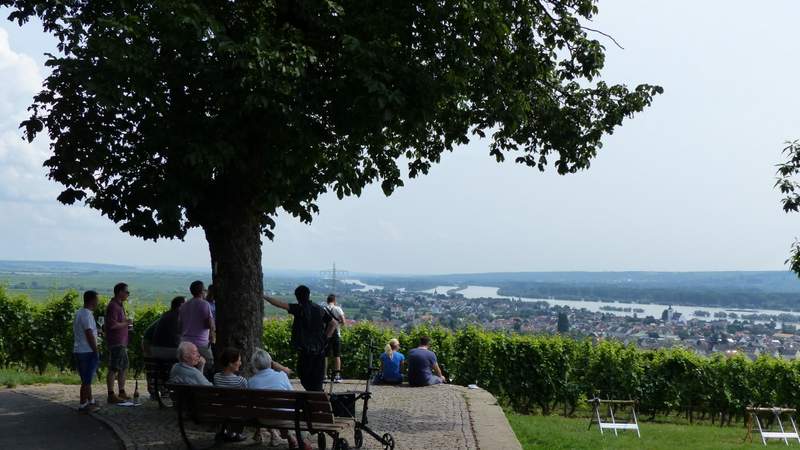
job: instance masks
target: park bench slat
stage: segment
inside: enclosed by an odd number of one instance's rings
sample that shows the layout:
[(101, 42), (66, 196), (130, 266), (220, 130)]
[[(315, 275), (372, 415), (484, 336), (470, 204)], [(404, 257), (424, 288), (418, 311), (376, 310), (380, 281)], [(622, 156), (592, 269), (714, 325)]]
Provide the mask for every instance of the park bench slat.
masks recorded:
[(241, 405), (204, 405), (199, 407), (195, 415), (199, 418), (209, 420), (214, 417), (225, 419), (236, 420), (240, 418), (249, 418), (256, 417), (260, 418), (295, 421), (295, 415), (302, 423), (310, 420), (315, 423), (321, 423), (330, 424), (334, 423), (333, 417), (333, 413), (311, 413), (308, 415), (304, 412), (297, 413), (295, 410), (288, 411), (284, 411), (272, 409), (252, 408)]
[[(198, 390), (195, 394), (195, 398), (198, 402), (232, 406), (241, 405), (247, 405), (248, 407), (271, 408), (278, 409), (295, 408), (299, 395), (284, 395), (285, 391), (229, 389), (223, 392)], [(332, 413), (331, 404), (324, 394), (320, 395), (313, 394), (304, 396), (307, 398), (307, 407), (311, 412)], [(323, 400), (311, 400), (316, 398), (320, 398)]]
[[(334, 418), (334, 422), (330, 424), (319, 424), (315, 423), (314, 426), (315, 430), (320, 431), (337, 431), (341, 432), (354, 427), (355, 423), (352, 419), (342, 418)], [(285, 429), (293, 429), (294, 425), (294, 421), (267, 419), (259, 419), (259, 426), (266, 428)]]

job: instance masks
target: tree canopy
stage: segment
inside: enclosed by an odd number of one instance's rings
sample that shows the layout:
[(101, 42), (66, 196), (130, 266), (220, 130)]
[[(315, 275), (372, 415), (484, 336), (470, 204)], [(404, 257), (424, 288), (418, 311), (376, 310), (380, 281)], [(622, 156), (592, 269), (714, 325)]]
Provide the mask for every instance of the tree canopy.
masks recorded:
[(45, 162), (50, 178), (65, 186), (58, 199), (64, 203), (84, 202), (119, 224), (122, 231), (147, 239), (183, 238), (191, 227), (202, 227), (209, 245), (217, 305), (219, 348), (233, 345), (247, 354), (260, 342), (263, 312), (262, 232), (271, 237), (275, 214), (282, 210), (310, 223), (320, 195), (332, 189), (340, 197), (360, 194), (366, 185), (378, 181), (387, 195), (402, 185), (406, 170), (410, 179), (426, 173), (443, 155), (474, 137), (489, 137), (489, 153), (496, 161), (510, 160), (543, 170), (551, 163), (560, 175), (588, 168), (601, 146), (603, 136), (612, 133), (624, 119), (648, 106), (662, 88), (645, 84), (634, 88), (604, 83), (599, 77), (605, 61), (603, 44), (589, 36), (580, 21), (588, 21), (598, 12), (595, 0), (440, 0), (315, 0), (215, 0), (0, 0), (0, 5), (12, 8), (9, 19), (22, 24), (35, 17), (58, 39), (58, 49), (46, 59), (51, 71), (22, 125), (28, 140), (47, 130), (53, 155)]
[(508, 159), (543, 170), (551, 163), (560, 175), (587, 168), (601, 146), (601, 137), (612, 132), (625, 118), (649, 105), (661, 88), (644, 84), (631, 89), (598, 80), (604, 64), (604, 47), (580, 25), (598, 12), (595, 0), (489, 1), (202, 1), (196, 0), (91, 2), (75, 0), (0, 0), (0, 4), (14, 9), (9, 18), (21, 24), (36, 16), (58, 40), (58, 51), (47, 57), (51, 72), (31, 108), (31, 117), (23, 123), (28, 140), (47, 129), (53, 154), (45, 163), (51, 178), (65, 186), (58, 199), (67, 204), (83, 201), (121, 225), (123, 231), (146, 239), (182, 238), (189, 228), (240, 218), (245, 211), (268, 233), (280, 208), (308, 222), (317, 210), (316, 199), (331, 188), (340, 197), (360, 194), (367, 184), (378, 181), (387, 195), (402, 184), (405, 169), (411, 178), (425, 173), (442, 155), (475, 136), (491, 136), (490, 155), (499, 162)]
[[(796, 140), (787, 142), (783, 150), (786, 160), (778, 165), (777, 178), (775, 185), (784, 196), (782, 200), (782, 205), (785, 212), (796, 212), (800, 211), (800, 182), (797, 181), (797, 177), (800, 172), (800, 141)], [(791, 270), (800, 276), (800, 241), (795, 240), (791, 248), (791, 253), (786, 262), (789, 265)]]

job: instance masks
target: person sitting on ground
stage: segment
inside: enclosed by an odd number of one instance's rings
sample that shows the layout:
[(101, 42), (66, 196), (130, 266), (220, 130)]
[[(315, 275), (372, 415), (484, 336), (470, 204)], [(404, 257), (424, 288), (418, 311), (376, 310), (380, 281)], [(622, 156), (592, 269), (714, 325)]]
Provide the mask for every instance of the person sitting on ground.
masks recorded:
[(154, 358), (171, 360), (175, 358), (177, 348), (181, 341), (181, 330), (179, 322), (179, 312), (181, 307), (185, 302), (185, 297), (178, 296), (172, 299), (170, 310), (164, 312), (155, 324), (154, 332), (152, 338), (150, 350), (150, 355)]
[(408, 364), (408, 381), (411, 386), (428, 386), (443, 383), (445, 379), (439, 366), (437, 360), (435, 353), (429, 350), (430, 338), (426, 336), (422, 336), (419, 340), (419, 344), (417, 348), (410, 350), (407, 358)]
[(211, 386), (211, 384), (202, 373), (206, 361), (200, 354), (195, 344), (188, 342), (181, 342), (177, 350), (178, 363), (174, 364), (170, 371), (169, 382), (176, 384), (205, 385)]
[(213, 384), (218, 387), (237, 388), (247, 389), (248, 385), (247, 379), (238, 374), (241, 364), (241, 358), (239, 350), (230, 347), (224, 349), (219, 358), (219, 366), (222, 367), (222, 371), (215, 373), (213, 380)]
[(80, 402), (78, 412), (94, 412), (99, 408), (92, 396), (92, 381), (99, 363), (99, 356), (97, 344), (97, 329), (93, 313), (98, 303), (98, 293), (91, 290), (83, 293), (83, 307), (76, 312), (73, 323), (74, 340), (73, 350), (77, 365), (78, 372), (81, 380), (80, 393)]
[(401, 368), (406, 358), (403, 354), (399, 352), (400, 344), (398, 340), (393, 338), (386, 344), (385, 351), (380, 357), (380, 372), (375, 377), (374, 384), (402, 384), (402, 377)]
[(301, 383), (306, 391), (322, 391), (324, 375), (325, 355), (328, 340), (336, 330), (336, 323), (326, 311), (319, 305), (310, 300), (310, 290), (307, 286), (301, 285), (295, 289), (295, 296), (298, 303), (290, 304), (278, 299), (268, 296), (264, 296), (265, 300), (274, 306), (285, 310), (293, 316), (291, 344), (298, 352), (297, 368)]

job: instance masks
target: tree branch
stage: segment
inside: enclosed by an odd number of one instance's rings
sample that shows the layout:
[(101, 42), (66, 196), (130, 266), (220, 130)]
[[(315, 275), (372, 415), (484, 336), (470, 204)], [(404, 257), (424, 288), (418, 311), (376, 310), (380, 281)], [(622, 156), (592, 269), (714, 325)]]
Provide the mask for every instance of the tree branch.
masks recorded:
[(624, 47), (620, 45), (618, 41), (612, 36), (606, 33), (599, 30), (580, 25), (581, 29), (594, 32), (602, 35), (612, 40), (616, 46), (623, 50), (624, 50)]

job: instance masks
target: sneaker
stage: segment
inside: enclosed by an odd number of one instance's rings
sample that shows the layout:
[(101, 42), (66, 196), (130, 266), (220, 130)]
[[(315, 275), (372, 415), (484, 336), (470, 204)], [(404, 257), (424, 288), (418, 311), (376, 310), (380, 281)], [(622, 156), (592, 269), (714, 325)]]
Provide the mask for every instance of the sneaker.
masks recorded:
[(224, 434), (222, 439), (226, 442), (240, 442), (248, 439), (247, 438), (243, 433), (231, 433), (227, 434)]
[(107, 402), (109, 404), (117, 404), (125, 402), (126, 400), (120, 397), (113, 393), (112, 393), (108, 395)]
[(120, 392), (117, 397), (125, 401), (131, 400), (131, 397), (127, 395), (125, 391), (120, 391)]
[(95, 403), (89, 403), (86, 409), (87, 409), (89, 413), (93, 413), (96, 412), (102, 408)]
[(342, 381), (342, 379), (340, 375), (336, 375), (334, 378), (333, 382), (336, 383), (341, 383)]

